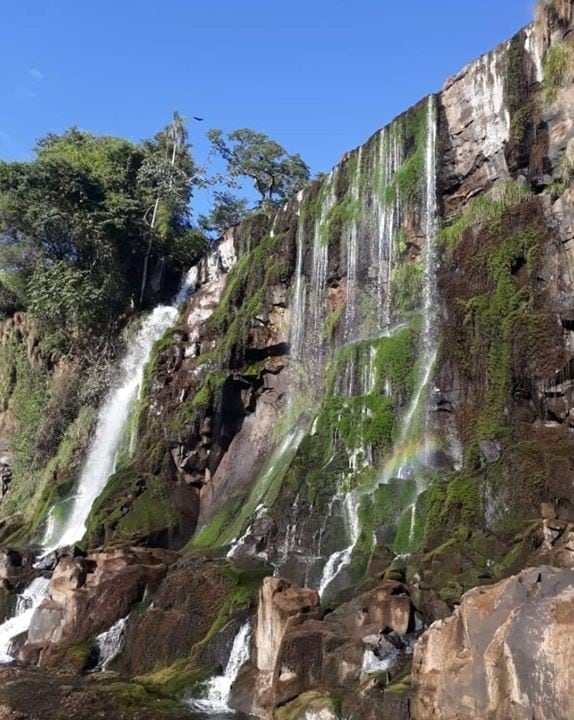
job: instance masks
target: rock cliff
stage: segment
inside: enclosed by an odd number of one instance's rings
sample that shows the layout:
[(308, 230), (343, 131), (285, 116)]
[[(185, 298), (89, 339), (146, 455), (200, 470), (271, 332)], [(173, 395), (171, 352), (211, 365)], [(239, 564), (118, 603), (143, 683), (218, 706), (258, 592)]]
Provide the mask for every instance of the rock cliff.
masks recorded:
[[(0, 671), (12, 693), (0, 689), (0, 716), (33, 718), (22, 699), (23, 682), (41, 688), (53, 678), (51, 693), (62, 707), (62, 687), (72, 681), (75, 707), (97, 687), (105, 713), (155, 709), (156, 717), (237, 711), (264, 717), (291, 718), (571, 718), (572, 605), (574, 576), (574, 279), (574, 84), (572, 1), (542, 1), (534, 23), (448, 80), (442, 89), (404, 113), (276, 212), (252, 216), (227, 232), (195, 268), (194, 289), (174, 324), (155, 345), (113, 472), (92, 506), (83, 540), (32, 565), (53, 496), (46, 493), (30, 527), (8, 506), (0, 530), (6, 546), (0, 559), (0, 615), (9, 618), (18, 594), (37, 575), (51, 576), (48, 591), (32, 612), (27, 636), (15, 638), (23, 667)], [(34, 364), (33, 330), (22, 317), (5, 325), (2, 343), (28, 343), (25, 356)], [(10, 473), (2, 470), (3, 494), (15, 493)], [(52, 482), (68, 487), (56, 462)], [(74, 444), (66, 457), (73, 468), (79, 456)], [(114, 637), (113, 652), (101, 659), (108, 638)], [(77, 431), (89, 434), (93, 417)]]

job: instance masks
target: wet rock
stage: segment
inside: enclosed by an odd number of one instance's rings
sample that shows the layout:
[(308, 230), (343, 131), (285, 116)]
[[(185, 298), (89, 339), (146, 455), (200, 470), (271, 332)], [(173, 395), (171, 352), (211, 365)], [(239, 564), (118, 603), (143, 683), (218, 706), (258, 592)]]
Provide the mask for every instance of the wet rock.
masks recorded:
[(114, 623), (129, 613), (134, 603), (142, 599), (146, 590), (157, 586), (166, 572), (169, 565), (176, 561), (176, 555), (167, 551), (131, 548), (90, 554), (86, 557), (65, 556), (60, 559), (52, 577), (47, 596), (34, 613), (22, 657), (31, 657), (31, 646), (39, 651), (40, 663), (49, 665), (56, 660), (64, 647), (80, 644), (99, 633), (110, 628)]
[(479, 441), (479, 448), (483, 459), (486, 464), (491, 464), (497, 462), (501, 457), (501, 448), (500, 443), (494, 440), (485, 439)]
[(13, 666), (0, 669), (0, 720), (119, 720), (189, 720), (189, 712), (176, 703), (153, 695), (141, 686), (93, 676), (81, 676), (54, 670), (48, 671), (38, 668)]
[(5, 581), (11, 586), (16, 587), (24, 584), (30, 581), (36, 573), (34, 566), (34, 554), (29, 550), (17, 550), (13, 548), (0, 548), (0, 581)]
[[(224, 573), (229, 563), (181, 558), (171, 566), (157, 589), (149, 595), (149, 605), (128, 622), (125, 647), (121, 660), (121, 668), (130, 675), (148, 672), (157, 666), (168, 666), (180, 658), (188, 657), (192, 647), (206, 636), (233, 589), (232, 580)], [(225, 640), (225, 632), (223, 637), (217, 639), (216, 645), (203, 648), (201, 659), (202, 666), (212, 668), (222, 661), (221, 647), (218, 651), (217, 643)]]
[[(265, 713), (317, 687), (353, 691), (363, 673), (380, 672), (382, 667), (388, 670), (405, 662), (411, 654), (414, 637), (422, 628), (422, 623), (417, 622), (407, 587), (401, 583), (389, 580), (379, 581), (374, 588), (343, 604), (323, 618), (315, 591), (298, 588), (277, 578), (268, 578), (260, 593), (254, 647), (254, 667), (242, 674), (235, 693), (236, 707), (245, 712)], [(375, 659), (372, 667), (367, 663), (370, 656)], [(255, 693), (248, 694), (248, 687), (255, 688)]]
[(8, 493), (12, 480), (12, 466), (10, 458), (6, 455), (0, 456), (0, 500)]
[(527, 717), (542, 718), (546, 720), (566, 720), (574, 716), (574, 680), (571, 670), (574, 659), (574, 572), (542, 566), (530, 569), (490, 587), (477, 588), (467, 593), (452, 617), (435, 622), (417, 643), (413, 663), (414, 696), (412, 706), (413, 717), (417, 720), (472, 720), (489, 717), (493, 720), (522, 720)]

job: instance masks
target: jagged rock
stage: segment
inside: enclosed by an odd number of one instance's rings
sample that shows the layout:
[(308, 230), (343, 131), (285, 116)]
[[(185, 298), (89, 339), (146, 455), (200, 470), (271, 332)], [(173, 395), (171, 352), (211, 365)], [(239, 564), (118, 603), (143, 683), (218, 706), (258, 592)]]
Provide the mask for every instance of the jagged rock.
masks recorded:
[(413, 717), (417, 720), (476, 720), (480, 718), (492, 720), (521, 720), (532, 717), (547, 720), (568, 720), (574, 716), (574, 679), (571, 670), (574, 659), (574, 571), (542, 567), (530, 569), (490, 587), (477, 588), (467, 593), (452, 617), (435, 622), (417, 643), (413, 663), (414, 696), (412, 706)]
[(255, 665), (261, 673), (273, 673), (276, 669), (276, 662), (284, 635), (292, 627), (303, 622), (306, 618), (317, 617), (321, 615), (319, 594), (314, 590), (296, 587), (286, 580), (279, 578), (266, 578), (263, 583), (259, 594), (257, 620), (255, 634)]
[(167, 551), (138, 548), (131, 548), (91, 554), (84, 558), (66, 556), (60, 559), (51, 580), (47, 597), (35, 611), (31, 623), (27, 642), (22, 651), (22, 658), (34, 657), (36, 651), (40, 651), (40, 663), (48, 665), (63, 647), (81, 644), (91, 637), (111, 627), (115, 622), (129, 613), (134, 603), (142, 599), (146, 589), (156, 587), (166, 573), (168, 566), (177, 560), (175, 554)]
[(479, 440), (479, 448), (485, 463), (489, 464), (497, 462), (501, 456), (501, 449), (500, 445), (497, 441), (493, 440)]
[[(189, 720), (189, 714), (183, 706), (180, 713), (174, 703), (148, 693), (141, 685), (123, 683), (94, 676), (84, 676), (53, 670), (48, 671), (39, 668), (12, 666), (0, 668), (0, 719), (9, 720), (112, 720)], [(139, 698), (139, 703), (134, 703), (134, 698)]]
[(262, 714), (316, 687), (353, 691), (365, 666), (365, 658), (371, 653), (378, 664), (389, 669), (405, 660), (411, 651), (413, 639), (423, 625), (415, 620), (415, 613), (406, 586), (401, 583), (388, 580), (380, 582), (372, 589), (342, 605), (322, 619), (317, 595), (315, 591), (298, 588), (278, 578), (270, 578), (265, 581), (260, 593), (254, 645), (254, 666), (242, 675), (234, 694), (234, 706), (243, 711)]
[(12, 480), (12, 466), (10, 458), (6, 455), (3, 455), (0, 459), (0, 499), (5, 496), (8, 491), (9, 491)]
[(17, 586), (27, 582), (36, 574), (34, 567), (34, 554), (29, 550), (19, 550), (12, 548), (0, 548), (0, 580), (6, 581), (13, 586)]
[[(158, 665), (167, 666), (179, 659), (189, 656), (193, 646), (205, 637), (233, 590), (231, 580), (225, 573), (226, 563), (181, 558), (171, 566), (158, 588), (149, 596), (150, 602), (144, 611), (131, 618), (127, 627), (125, 648), (122, 654), (121, 668), (131, 675), (148, 672)], [(209, 647), (202, 650), (202, 664), (206, 667), (213, 667), (222, 662), (221, 655)]]

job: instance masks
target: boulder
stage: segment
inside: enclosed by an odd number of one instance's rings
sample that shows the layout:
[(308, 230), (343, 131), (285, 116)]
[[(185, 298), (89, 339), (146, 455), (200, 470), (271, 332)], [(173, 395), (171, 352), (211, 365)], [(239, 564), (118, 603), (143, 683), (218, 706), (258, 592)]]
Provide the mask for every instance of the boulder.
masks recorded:
[(18, 550), (11, 548), (0, 548), (0, 581), (4, 581), (14, 587), (27, 582), (36, 574), (33, 566), (34, 560), (34, 556), (32, 552), (28, 550)]
[[(324, 688), (348, 695), (355, 693), (363, 675), (379, 674), (384, 670), (388, 672), (404, 666), (411, 654), (414, 638), (423, 626), (417, 618), (406, 586), (395, 580), (374, 581), (375, 586), (322, 617), (318, 594), (313, 590), (299, 588), (283, 579), (267, 578), (261, 588), (255, 632), (253, 666), (242, 673), (234, 693), (234, 707), (244, 712), (263, 715), (318, 687)], [(372, 656), (373, 663), (365, 662)]]
[(465, 594), (459, 607), (451, 617), (435, 622), (424, 634), (416, 645), (413, 662), (413, 680), (414, 694), (411, 711), (415, 720), (478, 720), (523, 720), (530, 718), (545, 720), (567, 720), (574, 717), (574, 678), (572, 671), (574, 660), (574, 571), (543, 566), (528, 569), (493, 586), (474, 589)]
[[(223, 572), (227, 564), (221, 562), (181, 558), (171, 566), (158, 588), (150, 597), (151, 602), (141, 613), (135, 614), (128, 622), (125, 648), (122, 654), (121, 669), (132, 675), (148, 672), (158, 665), (169, 666), (177, 660), (189, 656), (192, 647), (207, 635), (233, 590), (233, 581)], [(207, 667), (224, 667), (226, 658), (212, 646), (204, 649), (201, 659), (201, 665)], [(233, 637), (223, 648), (229, 650)]]
[(51, 580), (47, 596), (34, 613), (29, 630), (28, 640), (22, 651), (22, 659), (39, 656), (40, 664), (50, 665), (50, 659), (59, 656), (63, 647), (81, 644), (101, 632), (108, 629), (121, 618), (127, 616), (134, 604), (142, 599), (146, 590), (157, 586), (177, 556), (169, 551), (138, 548), (128, 548), (94, 553), (85, 557), (63, 556), (59, 561)]

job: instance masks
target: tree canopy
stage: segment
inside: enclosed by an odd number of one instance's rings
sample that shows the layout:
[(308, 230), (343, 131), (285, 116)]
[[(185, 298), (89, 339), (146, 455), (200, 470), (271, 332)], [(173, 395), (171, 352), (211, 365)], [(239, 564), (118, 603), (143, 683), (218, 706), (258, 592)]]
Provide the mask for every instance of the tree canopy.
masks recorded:
[[(73, 128), (61, 135), (49, 134), (37, 143), (34, 160), (26, 163), (0, 163), (0, 313), (6, 315), (17, 309), (26, 309), (48, 330), (63, 333), (68, 344), (76, 342), (81, 336), (104, 332), (113, 320), (134, 306), (154, 300), (172, 285), (201, 249), (203, 236), (189, 222), (189, 204), (197, 174), (181, 118), (174, 116), (174, 121), (152, 139), (138, 144), (114, 137), (98, 136)], [(152, 282), (143, 281), (145, 293), (141, 293), (142, 276), (149, 265)], [(155, 207), (155, 222), (150, 220)]]
[(228, 175), (232, 183), (241, 177), (247, 177), (251, 179), (261, 199), (261, 204), (268, 202), (283, 202), (302, 188), (310, 178), (309, 168), (298, 154), (291, 155), (278, 143), (263, 133), (248, 129), (238, 129), (228, 134), (226, 139), (221, 130), (211, 129), (207, 134), (213, 148), (226, 162)]

